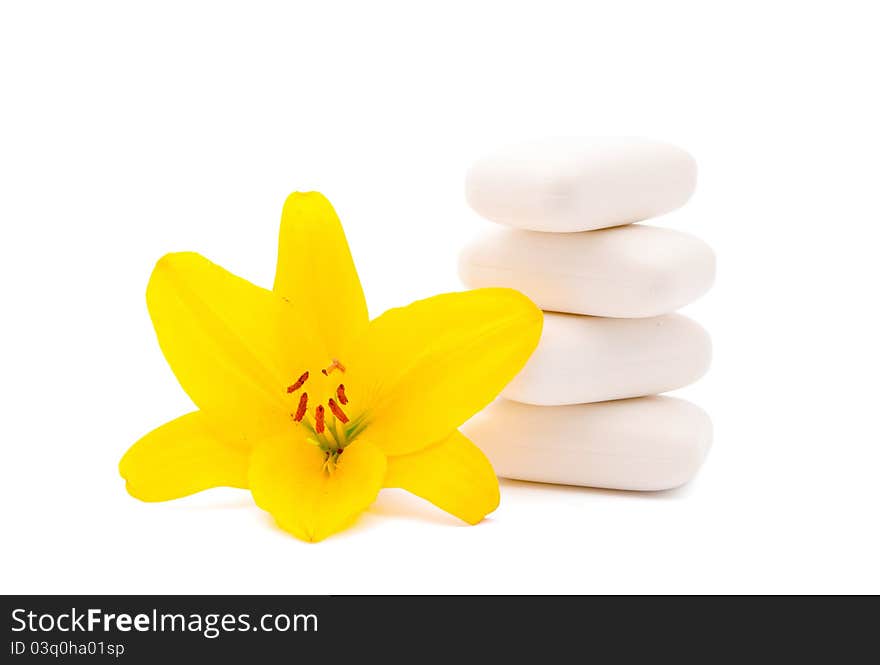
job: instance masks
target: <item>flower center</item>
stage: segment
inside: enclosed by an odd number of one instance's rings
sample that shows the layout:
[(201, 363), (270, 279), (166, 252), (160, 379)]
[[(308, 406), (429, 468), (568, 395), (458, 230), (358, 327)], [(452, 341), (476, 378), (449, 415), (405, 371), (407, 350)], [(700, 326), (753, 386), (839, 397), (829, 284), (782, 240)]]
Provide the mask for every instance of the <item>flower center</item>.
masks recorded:
[(321, 369), (321, 374), (326, 377), (311, 395), (305, 387), (310, 378), (310, 371), (303, 372), (296, 381), (286, 387), (286, 393), (297, 400), (295, 410), (290, 414), (293, 421), (306, 428), (311, 435), (306, 440), (320, 449), (324, 454), (323, 470), (328, 473), (333, 473), (345, 449), (365, 427), (364, 415), (351, 419), (343, 408), (349, 404), (344, 383), (332, 381), (334, 372), (339, 372), (341, 379), (347, 368), (338, 359), (333, 359), (329, 366)]

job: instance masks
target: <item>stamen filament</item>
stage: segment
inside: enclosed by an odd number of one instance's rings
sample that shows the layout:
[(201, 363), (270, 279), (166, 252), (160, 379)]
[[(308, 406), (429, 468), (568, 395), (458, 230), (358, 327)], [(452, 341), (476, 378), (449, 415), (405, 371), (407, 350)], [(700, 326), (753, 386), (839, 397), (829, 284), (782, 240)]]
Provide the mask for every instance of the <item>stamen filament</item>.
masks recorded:
[[(338, 421), (334, 420), (331, 425), (327, 426), (327, 430), (332, 438), (334, 444), (338, 447), (342, 446), (342, 442), (343, 440), (340, 435), (338, 428)], [(330, 443), (328, 440), (328, 444)]]
[(360, 434), (368, 425), (365, 417), (362, 413), (347, 427), (345, 433), (346, 439), (350, 441)]

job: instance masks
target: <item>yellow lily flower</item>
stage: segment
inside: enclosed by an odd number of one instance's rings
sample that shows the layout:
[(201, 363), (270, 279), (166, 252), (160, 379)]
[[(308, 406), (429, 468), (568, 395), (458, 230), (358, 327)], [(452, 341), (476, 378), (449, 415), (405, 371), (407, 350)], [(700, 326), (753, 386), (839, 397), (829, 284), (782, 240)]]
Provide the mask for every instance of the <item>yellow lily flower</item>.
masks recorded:
[(364, 296), (339, 219), (327, 199), (317, 192), (291, 194), (283, 208), (274, 290), (268, 291), (239, 278), (195, 253), (168, 254), (157, 262), (147, 289), (147, 305), (165, 358), (198, 410), (165, 424), (133, 444), (119, 464), (129, 494), (144, 501), (165, 501), (217, 486), (249, 488), (257, 505), (272, 514), (281, 528), (302, 539), (316, 542), (346, 527), (373, 502), (382, 487), (404, 488), (473, 525), (499, 505), (498, 479), (484, 454), (455, 428), (488, 404), (524, 365), (540, 338), (543, 314), (517, 290), (494, 288), (439, 295), (391, 310), (370, 322)]

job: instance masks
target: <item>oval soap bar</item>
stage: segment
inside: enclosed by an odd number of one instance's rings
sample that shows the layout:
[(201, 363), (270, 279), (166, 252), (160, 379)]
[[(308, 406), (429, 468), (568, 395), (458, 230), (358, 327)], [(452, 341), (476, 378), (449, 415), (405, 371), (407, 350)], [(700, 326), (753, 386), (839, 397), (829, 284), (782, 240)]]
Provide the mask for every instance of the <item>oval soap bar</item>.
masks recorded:
[(652, 395), (683, 387), (699, 379), (707, 371), (711, 357), (711, 340), (705, 330), (693, 320), (678, 314), (636, 319), (609, 318), (545, 313), (542, 336), (535, 351), (525, 366), (501, 394), (506, 398), (534, 405), (567, 405)]
[(534, 301), (543, 310), (599, 316), (628, 318), (647, 317), (668, 313), (690, 303), (709, 289), (714, 279), (715, 257), (710, 247), (692, 235), (668, 229), (643, 225), (630, 225), (582, 233), (556, 234), (497, 228), (486, 232), (463, 249), (459, 258), (459, 274), (465, 285), (472, 288), (500, 286), (518, 289)]
[(687, 401), (669, 397), (652, 396), (625, 400), (566, 406), (532, 406), (502, 399), (497, 400), (466, 423), (461, 429), (489, 458), (499, 476), (513, 479), (614, 489), (651, 491), (675, 488), (689, 481), (699, 469), (711, 445), (712, 425), (704, 411)]
[(620, 138), (563, 138), (538, 141), (508, 147), (478, 160), (470, 169), (466, 177), (466, 198), (471, 207), (482, 216), (491, 221), (527, 230), (559, 232), (585, 231), (640, 221), (669, 212), (683, 205), (693, 193), (696, 183), (696, 163), (689, 153), (672, 145), (647, 139), (624, 137)]

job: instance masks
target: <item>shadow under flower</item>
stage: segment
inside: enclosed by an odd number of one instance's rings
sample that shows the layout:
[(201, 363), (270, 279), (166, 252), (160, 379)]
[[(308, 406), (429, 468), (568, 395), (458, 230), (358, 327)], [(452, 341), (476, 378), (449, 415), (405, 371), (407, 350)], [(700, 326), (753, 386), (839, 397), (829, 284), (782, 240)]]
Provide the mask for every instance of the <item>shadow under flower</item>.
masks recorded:
[(425, 521), (444, 526), (468, 526), (464, 522), (434, 506), (425, 500), (400, 489), (383, 489), (379, 494), (377, 499), (367, 511), (367, 515)]
[(193, 511), (236, 510), (256, 507), (249, 491), (230, 488), (213, 488), (180, 500), (181, 507)]
[[(466, 523), (432, 505), (427, 501), (400, 489), (382, 489), (375, 502), (346, 529), (332, 536), (332, 540), (341, 540), (358, 533), (381, 525), (386, 518), (393, 518), (431, 523), (438, 526), (451, 527), (468, 527)], [(503, 502), (505, 493), (516, 493), (522, 495), (552, 494), (573, 496), (620, 497), (627, 500), (679, 500), (691, 492), (691, 483), (671, 490), (644, 492), (575, 486), (506, 479), (499, 479)], [(272, 516), (256, 507), (249, 492), (227, 488), (215, 488), (184, 499), (185, 509), (193, 511), (237, 510), (248, 509), (259, 513), (263, 523), (269, 529), (288, 536), (277, 524)], [(483, 523), (492, 522), (492, 514), (484, 519)]]
[(625, 499), (644, 500), (678, 500), (688, 495), (692, 490), (693, 481), (680, 487), (667, 490), (646, 491), (611, 489), (516, 480), (501, 478), (500, 483), (502, 494), (507, 490), (528, 493), (548, 492), (615, 497), (621, 497)]
[[(401, 518), (407, 520), (428, 522), (439, 526), (454, 527), (468, 527), (466, 523), (432, 505), (428, 502), (403, 490), (395, 489), (382, 489), (375, 502), (346, 528), (330, 536), (327, 540), (338, 541), (345, 540), (366, 530), (376, 528), (387, 522), (387, 518)], [(261, 514), (263, 525), (281, 535), (289, 536), (276, 522), (270, 514), (259, 510), (248, 495), (246, 504)], [(482, 521), (491, 522), (491, 515)], [(228, 507), (242, 507), (229, 503)], [(216, 507), (224, 507), (219, 502)], [(297, 542), (303, 542), (293, 538)]]

